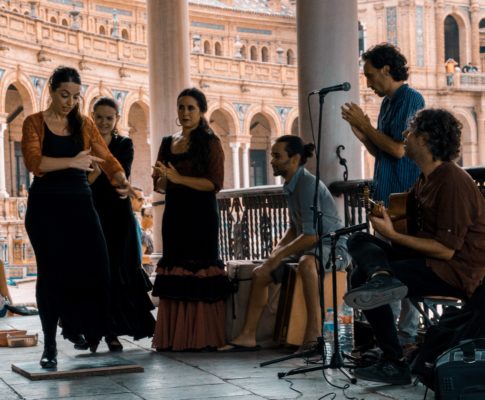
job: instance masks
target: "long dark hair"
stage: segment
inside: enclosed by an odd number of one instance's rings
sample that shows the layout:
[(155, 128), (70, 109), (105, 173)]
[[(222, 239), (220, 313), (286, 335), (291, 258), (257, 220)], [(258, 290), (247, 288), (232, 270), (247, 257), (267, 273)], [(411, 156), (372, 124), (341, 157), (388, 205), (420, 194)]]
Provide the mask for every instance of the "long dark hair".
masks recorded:
[[(217, 140), (217, 137), (209, 126), (208, 122), (205, 117), (202, 116), (197, 127), (190, 132), (189, 151), (193, 160), (194, 170), (203, 173), (207, 172), (210, 149), (210, 142), (213, 140)], [(200, 110), (203, 113), (207, 112), (208, 106), (206, 97), (203, 92), (194, 87), (185, 89), (177, 96), (177, 103), (180, 98), (188, 96), (195, 99)]]
[[(107, 106), (112, 108), (116, 111), (116, 115), (119, 116), (119, 106), (117, 102), (113, 99), (109, 97), (104, 96), (97, 99), (93, 107), (93, 111), (96, 111), (97, 107), (102, 106)], [(115, 126), (112, 133), (116, 135), (118, 132), (116, 126)]]
[[(54, 91), (58, 89), (62, 83), (72, 82), (81, 85), (81, 80), (79, 72), (74, 68), (63, 66), (58, 66), (53, 72), (49, 79), (48, 83), (52, 91)], [(84, 121), (79, 109), (79, 102), (67, 116), (68, 122), (68, 127), (72, 137), (77, 142), (82, 142), (82, 129)]]

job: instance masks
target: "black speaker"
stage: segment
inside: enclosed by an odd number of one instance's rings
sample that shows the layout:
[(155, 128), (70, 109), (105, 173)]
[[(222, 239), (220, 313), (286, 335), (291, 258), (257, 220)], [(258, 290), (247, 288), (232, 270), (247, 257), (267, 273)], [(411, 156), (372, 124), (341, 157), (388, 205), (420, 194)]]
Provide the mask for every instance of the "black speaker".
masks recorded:
[(475, 339), (466, 341), (446, 352), (437, 359), (435, 367), (436, 400), (485, 400), (485, 339)]

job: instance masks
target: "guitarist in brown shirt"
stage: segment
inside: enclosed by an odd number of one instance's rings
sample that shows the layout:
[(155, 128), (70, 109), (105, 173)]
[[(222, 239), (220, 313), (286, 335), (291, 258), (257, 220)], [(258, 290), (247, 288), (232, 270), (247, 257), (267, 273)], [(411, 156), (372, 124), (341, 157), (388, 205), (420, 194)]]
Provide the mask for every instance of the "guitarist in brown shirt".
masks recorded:
[(440, 109), (426, 109), (417, 113), (406, 134), (405, 149), (406, 155), (414, 160), (422, 172), (408, 196), (408, 233), (401, 233), (396, 231), (387, 211), (383, 211), (382, 217), (370, 216), (370, 221), (377, 232), (390, 240), (390, 244), (365, 233), (355, 233), (348, 241), (348, 249), (356, 265), (351, 278), (351, 288), (344, 297), (345, 302), (355, 308), (362, 309), (373, 329), (379, 346), (384, 353), (380, 362), (369, 367), (355, 369), (355, 376), (362, 379), (393, 384), (407, 384), (412, 382), (409, 367), (403, 359), (402, 349), (399, 343), (393, 316), (389, 303), (403, 298), (430, 295), (450, 296), (468, 298), (482, 282), (485, 272), (485, 201), (472, 178), (453, 161), (459, 156), (461, 125), (450, 112)]

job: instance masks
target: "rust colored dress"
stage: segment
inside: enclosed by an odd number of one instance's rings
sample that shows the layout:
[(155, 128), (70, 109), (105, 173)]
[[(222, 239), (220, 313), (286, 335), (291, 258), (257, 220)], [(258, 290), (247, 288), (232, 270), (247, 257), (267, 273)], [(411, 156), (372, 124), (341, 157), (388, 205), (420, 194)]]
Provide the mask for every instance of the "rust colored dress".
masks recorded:
[(163, 256), (157, 265), (157, 275), (154, 286), (153, 295), (160, 297), (153, 347), (158, 349), (179, 351), (186, 350), (197, 350), (219, 347), (225, 343), (225, 300), (229, 293), (230, 287), (218, 249), (219, 214), (216, 199), (216, 192), (222, 187), (224, 156), (220, 141), (215, 135), (209, 139), (209, 157), (206, 171), (202, 171), (193, 164), (193, 149), (184, 153), (174, 154), (171, 150), (172, 136), (163, 138), (157, 159), (165, 164), (170, 162), (181, 175), (207, 178), (214, 183), (216, 190), (211, 192), (195, 190), (186, 186), (167, 182), (165, 208), (162, 226)]

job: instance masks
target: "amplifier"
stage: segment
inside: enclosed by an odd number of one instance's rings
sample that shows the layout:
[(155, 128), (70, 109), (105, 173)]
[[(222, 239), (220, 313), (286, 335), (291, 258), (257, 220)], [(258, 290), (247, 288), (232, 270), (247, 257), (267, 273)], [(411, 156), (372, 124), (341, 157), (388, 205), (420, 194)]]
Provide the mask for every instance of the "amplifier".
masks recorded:
[(485, 399), (485, 347), (481, 346), (481, 349), (475, 349), (476, 341), (472, 340), (458, 346), (440, 356), (436, 361), (435, 370), (436, 396), (436, 400), (481, 400)]

